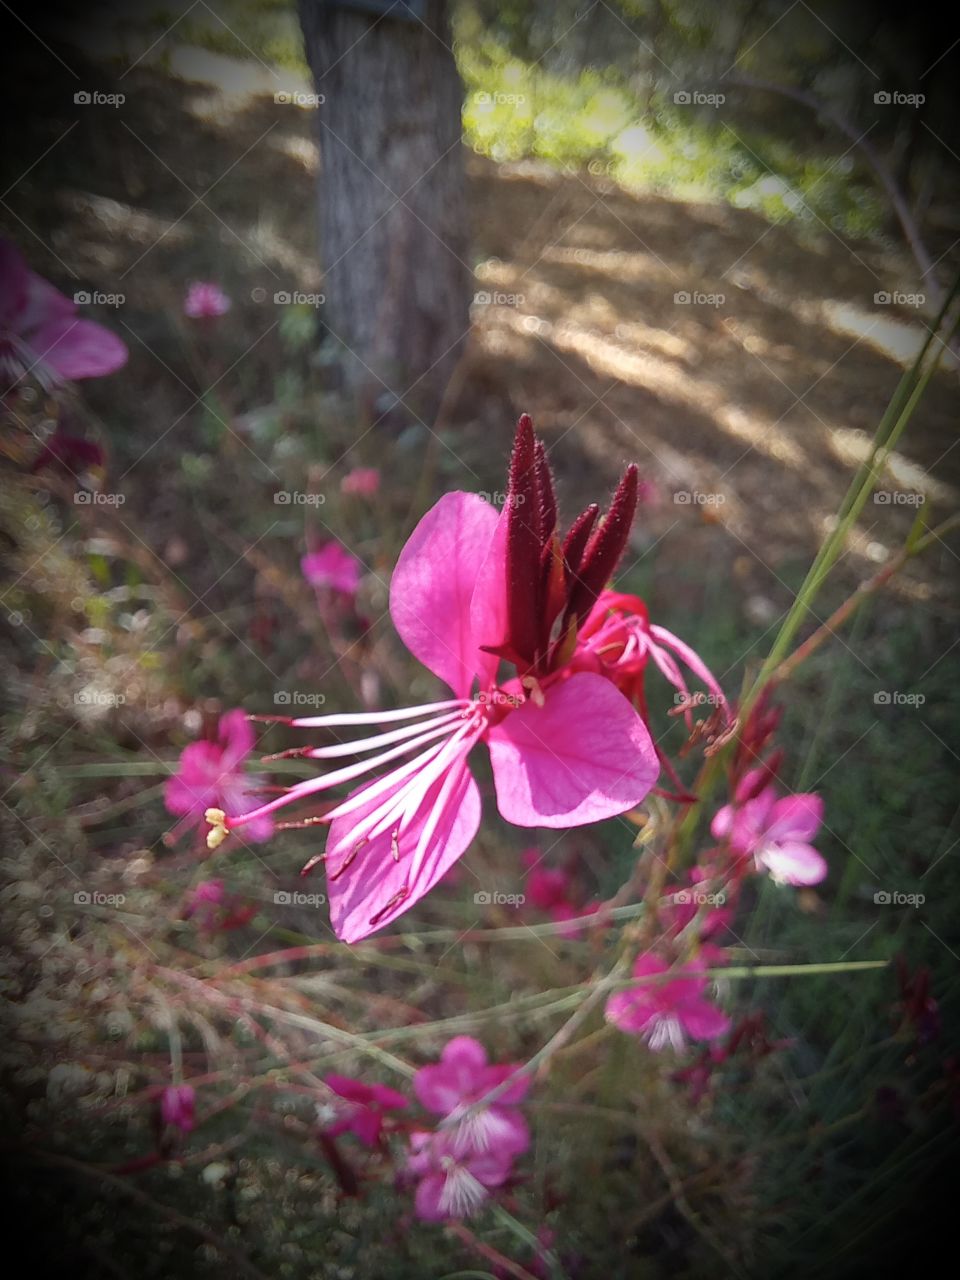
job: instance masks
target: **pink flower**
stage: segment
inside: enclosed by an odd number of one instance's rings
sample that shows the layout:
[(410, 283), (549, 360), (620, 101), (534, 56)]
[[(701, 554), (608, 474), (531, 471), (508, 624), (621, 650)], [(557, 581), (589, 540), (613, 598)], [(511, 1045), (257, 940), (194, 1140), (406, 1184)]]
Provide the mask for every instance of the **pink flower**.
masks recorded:
[(185, 313), (189, 318), (200, 319), (216, 318), (225, 314), (232, 306), (231, 300), (218, 284), (213, 282), (192, 282), (188, 288), (183, 307)]
[(486, 1051), (479, 1042), (468, 1036), (458, 1036), (449, 1041), (442, 1053), (439, 1063), (419, 1068), (414, 1078), (414, 1091), (419, 1101), (428, 1110), (457, 1122), (443, 1131), (449, 1134), (449, 1149), (457, 1153), (469, 1150), (483, 1152), (491, 1150), (514, 1157), (526, 1151), (530, 1144), (530, 1134), (526, 1122), (517, 1109), (529, 1090), (531, 1078), (520, 1074), (496, 1100), (475, 1113), (470, 1113), (475, 1103), (519, 1071), (519, 1064), (489, 1065)]
[[(706, 998), (707, 980), (698, 974), (703, 968), (702, 961), (693, 960), (676, 969), (677, 977), (663, 982), (652, 982), (611, 995), (606, 1006), (606, 1018), (624, 1032), (642, 1037), (653, 1051), (659, 1051), (668, 1046), (679, 1052), (684, 1048), (687, 1040), (712, 1040), (724, 1034), (730, 1027), (730, 1019)], [(649, 953), (638, 957), (633, 968), (634, 978), (646, 978), (670, 972), (672, 967), (664, 960)]]
[(350, 471), (341, 481), (341, 492), (346, 495), (372, 496), (378, 492), (380, 485), (380, 471), (375, 468), (357, 468)]
[(489, 1197), (490, 1191), (503, 1185), (512, 1172), (512, 1155), (498, 1151), (459, 1150), (446, 1132), (435, 1133), (416, 1131), (410, 1135), (411, 1151), (407, 1161), (407, 1171), (419, 1180), (415, 1196), (415, 1212), (421, 1220), (435, 1222), (472, 1216)]
[(723, 807), (716, 813), (711, 824), (711, 831), (715, 838), (728, 840), (731, 848), (740, 855), (753, 857), (758, 869), (765, 869), (776, 882), (797, 886), (812, 885), (824, 879), (828, 869), (825, 860), (809, 842), (822, 824), (823, 799), (813, 792), (777, 798), (776, 788), (769, 784), (757, 793), (756, 786), (766, 772), (763, 768), (745, 773), (735, 793), (734, 803)]
[[(182, 752), (177, 773), (167, 780), (165, 791), (165, 805), (171, 813), (183, 816), (166, 838), (170, 843), (186, 830), (200, 822), (209, 808), (216, 808), (230, 815), (242, 814), (249, 806), (257, 779), (245, 773), (243, 766), (254, 745), (254, 734), (243, 710), (234, 710), (220, 717), (218, 742), (200, 741), (189, 744)], [(249, 839), (262, 842), (273, 833), (273, 820), (264, 814), (253, 819), (248, 826)]]
[(304, 555), (301, 560), (301, 570), (308, 583), (316, 589), (330, 589), (350, 598), (355, 597), (358, 589), (362, 567), (359, 561), (336, 540), (331, 540), (317, 550)]
[(195, 1126), (195, 1090), (187, 1084), (178, 1086), (168, 1086), (161, 1091), (159, 1102), (161, 1125), (177, 1128), (184, 1134), (191, 1132)]
[(336, 1119), (323, 1130), (328, 1136), (335, 1137), (346, 1132), (352, 1132), (366, 1147), (373, 1148), (378, 1144), (387, 1119), (386, 1112), (409, 1107), (408, 1099), (401, 1093), (380, 1084), (367, 1085), (358, 1080), (335, 1074), (325, 1076), (325, 1083), (340, 1098), (344, 1100), (344, 1105), (337, 1107), (338, 1114)]
[[(466, 761), (472, 748), (482, 742), (489, 748), (499, 811), (505, 820), (521, 827), (567, 828), (607, 819), (635, 807), (651, 790), (660, 768), (644, 719), (606, 676), (569, 667), (579, 628), (623, 551), (635, 507), (636, 468), (627, 469), (603, 525), (591, 533), (598, 511), (589, 507), (561, 544), (556, 532), (556, 509), (545, 454), (526, 415), (520, 421), (511, 464), (509, 497), (501, 514), (476, 494), (448, 493), (421, 519), (402, 552), (391, 582), (390, 607), (395, 626), (408, 649), (452, 690), (453, 698), (397, 711), (337, 714), (290, 720), (296, 727), (334, 729), (350, 725), (380, 726), (386, 729), (358, 742), (295, 750), (292, 754), (322, 760), (369, 752), (369, 758), (291, 787), (284, 795), (230, 821), (214, 813), (208, 842), (215, 848), (230, 829), (271, 814), (280, 807), (372, 773), (376, 775), (321, 817), (331, 825), (325, 852), (308, 862), (325, 861), (332, 923), (338, 938), (353, 943), (395, 920), (430, 890), (466, 850), (480, 825), (480, 794)], [(501, 657), (517, 666), (517, 678), (497, 685)], [(381, 767), (415, 751), (414, 758), (382, 774)]]
[(116, 335), (94, 321), (77, 318), (75, 303), (30, 269), (17, 248), (9, 241), (0, 239), (0, 394), (4, 394), (26, 374), (32, 373), (43, 386), (48, 387), (64, 380), (77, 380), (106, 375), (121, 367), (129, 357), (126, 346)]

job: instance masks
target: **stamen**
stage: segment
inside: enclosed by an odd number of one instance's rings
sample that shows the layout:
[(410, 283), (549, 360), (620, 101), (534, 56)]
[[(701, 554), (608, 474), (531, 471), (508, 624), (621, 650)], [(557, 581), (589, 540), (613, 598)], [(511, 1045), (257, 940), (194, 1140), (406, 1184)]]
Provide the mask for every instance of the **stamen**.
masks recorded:
[(354, 713), (336, 713), (315, 717), (297, 718), (289, 721), (294, 727), (307, 728), (376, 724), (412, 719), (431, 712), (448, 710), (455, 708), (469, 708), (470, 702), (466, 699), (453, 699), (407, 708), (385, 711)]

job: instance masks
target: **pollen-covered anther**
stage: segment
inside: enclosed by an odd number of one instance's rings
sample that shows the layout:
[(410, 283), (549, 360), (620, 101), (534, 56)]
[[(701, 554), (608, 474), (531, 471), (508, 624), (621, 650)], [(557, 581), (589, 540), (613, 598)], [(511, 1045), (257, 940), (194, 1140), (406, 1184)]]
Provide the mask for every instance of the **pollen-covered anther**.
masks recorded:
[(532, 675), (524, 675), (521, 680), (521, 684), (527, 692), (531, 701), (538, 707), (541, 708), (545, 705), (545, 696), (540, 684), (536, 677)]
[(224, 810), (216, 808), (210, 808), (205, 811), (204, 819), (210, 826), (206, 839), (207, 848), (212, 851), (217, 849), (222, 845), (228, 834), (227, 816)]

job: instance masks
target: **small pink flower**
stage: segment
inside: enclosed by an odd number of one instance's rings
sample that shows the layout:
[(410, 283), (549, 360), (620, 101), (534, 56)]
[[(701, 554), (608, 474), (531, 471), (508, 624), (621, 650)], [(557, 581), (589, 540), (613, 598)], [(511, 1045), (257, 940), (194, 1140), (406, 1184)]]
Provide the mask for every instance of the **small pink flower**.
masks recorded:
[(30, 269), (17, 248), (8, 240), (0, 239), (0, 394), (4, 394), (26, 374), (31, 374), (46, 388), (61, 382), (103, 376), (123, 366), (128, 358), (127, 347), (117, 336), (99, 324), (77, 316), (75, 303)]
[(442, 1053), (439, 1063), (420, 1068), (414, 1078), (414, 1092), (423, 1106), (437, 1115), (461, 1120), (449, 1129), (451, 1151), (492, 1151), (513, 1157), (526, 1151), (531, 1143), (527, 1123), (517, 1109), (529, 1090), (531, 1079), (527, 1074), (519, 1075), (495, 1101), (474, 1114), (468, 1114), (475, 1103), (491, 1090), (516, 1074), (520, 1064), (489, 1065), (486, 1051), (478, 1041), (468, 1036), (458, 1036), (449, 1041)]
[[(170, 843), (188, 829), (202, 821), (208, 808), (222, 809), (227, 815), (239, 815), (250, 807), (257, 779), (247, 774), (243, 766), (254, 745), (254, 731), (242, 710), (234, 710), (220, 717), (218, 742), (204, 740), (189, 744), (181, 754), (178, 771), (165, 784), (165, 803), (169, 812), (183, 816), (166, 838)], [(252, 841), (264, 841), (273, 833), (273, 820), (267, 815), (253, 819), (246, 827)]]
[(359, 586), (362, 565), (337, 540), (331, 540), (317, 550), (304, 555), (301, 559), (301, 570), (308, 583), (316, 589), (329, 589), (351, 598), (355, 597)]
[(337, 1106), (337, 1118), (323, 1129), (327, 1136), (334, 1137), (346, 1132), (352, 1132), (366, 1147), (373, 1148), (378, 1144), (387, 1119), (386, 1112), (406, 1108), (409, 1104), (408, 1099), (401, 1093), (380, 1084), (368, 1085), (355, 1079), (335, 1074), (325, 1076), (325, 1083), (344, 1103)]
[(421, 1220), (433, 1222), (471, 1217), (489, 1197), (491, 1190), (502, 1186), (510, 1176), (512, 1169), (512, 1156), (506, 1152), (491, 1150), (461, 1150), (446, 1132), (435, 1133), (416, 1131), (410, 1135), (411, 1152), (407, 1162), (407, 1171), (419, 1180), (415, 1198), (415, 1212)]
[(220, 317), (230, 309), (232, 303), (230, 298), (216, 282), (192, 282), (189, 287), (183, 305), (184, 313), (189, 317), (195, 319), (207, 319)]
[[(606, 1002), (606, 1018), (624, 1032), (642, 1037), (655, 1052), (668, 1046), (680, 1052), (689, 1040), (712, 1040), (724, 1034), (730, 1027), (730, 1019), (706, 998), (707, 980), (701, 976), (703, 962), (694, 960), (676, 969), (677, 977), (663, 982), (652, 981), (638, 987), (616, 993)], [(670, 972), (672, 968), (664, 959), (646, 953), (637, 959), (633, 968), (634, 978), (647, 978)]]
[(769, 784), (757, 793), (756, 788), (766, 770), (758, 769), (746, 773), (737, 788), (733, 804), (722, 807), (715, 815), (710, 829), (715, 838), (728, 840), (731, 848), (742, 856), (752, 856), (758, 868), (766, 870), (775, 882), (796, 886), (812, 885), (824, 880), (828, 869), (825, 860), (809, 842), (822, 824), (823, 800), (815, 792), (777, 798), (776, 788)]
[(341, 491), (344, 495), (365, 496), (372, 496), (378, 492), (380, 485), (380, 471), (375, 468), (357, 468), (350, 471), (341, 481)]
[(168, 1086), (161, 1092), (159, 1101), (161, 1122), (163, 1126), (177, 1128), (185, 1135), (192, 1131), (195, 1126), (195, 1090), (188, 1084), (178, 1086)]

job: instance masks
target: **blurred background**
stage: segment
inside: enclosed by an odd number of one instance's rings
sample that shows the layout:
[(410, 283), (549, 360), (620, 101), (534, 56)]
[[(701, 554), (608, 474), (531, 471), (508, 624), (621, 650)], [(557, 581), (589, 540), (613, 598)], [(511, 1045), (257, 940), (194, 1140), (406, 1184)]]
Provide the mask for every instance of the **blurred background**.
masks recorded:
[[(642, 504), (620, 581), (705, 658), (732, 697), (764, 657), (902, 375), (922, 346), (960, 265), (959, 23), (938, 6), (690, 2), (343, 3), (225, 0), (117, 4), (4, 7), (3, 84), (6, 99), (0, 227), (37, 271), (128, 345), (126, 367), (55, 403), (41, 388), (5, 411), (1, 511), (6, 977), (14, 1031), (5, 1047), (7, 1150), (17, 1162), (15, 1206), (56, 1261), (92, 1275), (219, 1275), (228, 1266), (293, 1277), (478, 1274), (456, 1240), (422, 1227), (380, 1233), (390, 1194), (342, 1203), (296, 1098), (235, 1086), (264, 1044), (197, 1012), (170, 974), (304, 943), (330, 944), (318, 978), (293, 969), (285, 1006), (364, 1034), (462, 1015), (487, 1028), (484, 1009), (580, 980), (597, 943), (419, 948), (409, 936), (386, 969), (381, 951), (335, 946), (323, 911), (284, 903), (312, 841), (292, 832), (215, 869), (257, 912), (235, 933), (197, 941), (175, 904), (209, 869), (197, 847), (164, 845), (163, 781), (182, 747), (232, 707), (268, 713), (322, 693), (328, 709), (431, 696), (434, 686), (400, 648), (386, 611), (390, 570), (411, 527), (438, 493), (461, 487), (498, 500), (517, 414), (530, 411), (547, 444), (566, 516), (607, 494), (627, 460), (640, 465)], [(738, 1008), (762, 1012), (770, 1039), (790, 1046), (693, 1105), (644, 1051), (611, 1050), (585, 1078), (569, 1064), (572, 1098), (598, 1105), (628, 1084), (641, 1129), (619, 1136), (580, 1115), (544, 1113), (524, 1219), (561, 1214), (570, 1276), (847, 1275), (924, 1249), (919, 1206), (936, 1204), (960, 1099), (951, 1017), (957, 1002), (957, 536), (916, 557), (798, 672), (785, 699), (786, 785), (826, 796), (828, 881), (790, 897), (765, 884), (737, 941), (746, 962), (891, 961), (875, 973), (734, 983)], [(934, 526), (958, 501), (957, 353), (950, 345), (803, 633), (808, 634), (902, 547), (919, 512)], [(192, 1156), (133, 1180), (121, 1170), (151, 1143), (144, 1092), (163, 1078), (172, 1006), (190, 1023), (186, 1052), (220, 1064), (221, 1099)], [(417, 910), (417, 924), (454, 938), (476, 924), (475, 883), (523, 891), (522, 840), (491, 823), (465, 861), (473, 871)], [(611, 896), (630, 873), (636, 829), (611, 825), (567, 838), (551, 856), (576, 867), (586, 897)], [(299, 558), (335, 540), (360, 562), (350, 602), (304, 581)], [(216, 281), (232, 305), (211, 323), (183, 314), (193, 281)], [(503, 1058), (533, 1053), (552, 1026), (502, 1017)], [(261, 1074), (283, 1073), (314, 1034), (292, 1021)], [(376, 493), (357, 493), (356, 471), (380, 471)], [(123, 911), (77, 898), (123, 895)], [(64, 433), (83, 447), (49, 454)], [(508, 929), (509, 906), (482, 924)], [(269, 727), (264, 752), (289, 744)]]

